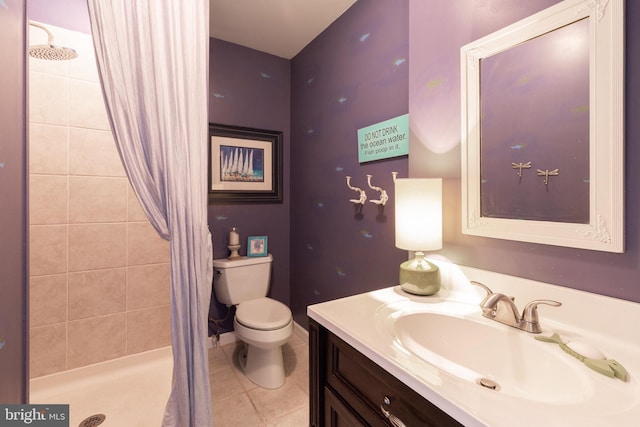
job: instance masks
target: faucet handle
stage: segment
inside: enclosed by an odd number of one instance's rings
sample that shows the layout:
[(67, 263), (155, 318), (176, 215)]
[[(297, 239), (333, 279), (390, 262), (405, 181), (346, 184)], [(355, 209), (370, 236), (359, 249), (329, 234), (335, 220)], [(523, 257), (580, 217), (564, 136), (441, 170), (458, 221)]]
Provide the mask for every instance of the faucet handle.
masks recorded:
[(521, 321), (523, 325), (523, 329), (528, 332), (535, 333), (541, 333), (541, 328), (539, 322), (539, 318), (537, 310), (537, 306), (540, 304), (550, 305), (551, 306), (558, 307), (562, 305), (560, 302), (552, 300), (534, 300), (527, 304), (524, 308)]

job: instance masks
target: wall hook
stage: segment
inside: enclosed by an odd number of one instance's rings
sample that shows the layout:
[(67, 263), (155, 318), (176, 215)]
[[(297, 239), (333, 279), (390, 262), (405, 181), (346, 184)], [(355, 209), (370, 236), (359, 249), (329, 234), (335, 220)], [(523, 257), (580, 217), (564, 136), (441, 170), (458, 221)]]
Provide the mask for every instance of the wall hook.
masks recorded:
[(357, 199), (350, 199), (349, 201), (355, 204), (359, 204), (364, 205), (367, 199), (367, 196), (364, 190), (360, 189), (361, 188), (351, 186), (350, 182), (351, 178), (350, 176), (346, 176), (346, 183), (348, 187), (349, 188), (354, 191), (359, 192), (359, 198)]
[(559, 174), (559, 169), (549, 170), (548, 169), (543, 171), (544, 170), (537, 169), (537, 175), (540, 176), (545, 176), (544, 183), (547, 187), (548, 186), (548, 182), (549, 176), (558, 176)]
[(389, 198), (386, 192), (386, 191), (379, 187), (372, 186), (371, 181), (372, 175), (367, 175), (367, 179), (369, 187), (374, 190), (380, 192), (380, 199), (378, 200), (372, 200), (369, 202), (379, 205), (385, 206)]
[(398, 172), (394, 172), (396, 171), (392, 172), (393, 183), (394, 181), (394, 184), (397, 178)]
[(529, 169), (532, 167), (531, 164), (533, 162), (521, 163), (523, 162), (518, 163), (512, 162), (512, 169), (518, 169), (517, 177), (518, 176), (521, 180), (522, 176), (522, 169)]

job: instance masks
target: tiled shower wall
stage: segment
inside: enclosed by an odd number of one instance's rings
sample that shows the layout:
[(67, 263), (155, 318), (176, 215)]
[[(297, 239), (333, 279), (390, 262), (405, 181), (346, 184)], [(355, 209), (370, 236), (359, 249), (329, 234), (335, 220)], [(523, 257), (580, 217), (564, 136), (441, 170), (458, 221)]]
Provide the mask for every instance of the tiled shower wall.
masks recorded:
[[(36, 377), (170, 345), (169, 274), (169, 244), (159, 238), (145, 217), (124, 173), (110, 130), (99, 82), (91, 36), (47, 25), (53, 34), (56, 44), (75, 48), (80, 57), (71, 61), (47, 61), (31, 58), (29, 63), (30, 273), (30, 377)], [(30, 27), (30, 45), (46, 43), (46, 35), (41, 29)]]

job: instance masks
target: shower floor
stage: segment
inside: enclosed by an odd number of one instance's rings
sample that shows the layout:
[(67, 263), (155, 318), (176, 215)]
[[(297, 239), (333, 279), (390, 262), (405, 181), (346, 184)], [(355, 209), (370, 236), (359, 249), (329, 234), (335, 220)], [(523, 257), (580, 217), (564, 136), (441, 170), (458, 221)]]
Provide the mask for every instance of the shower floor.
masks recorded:
[(96, 414), (106, 414), (106, 419), (99, 427), (139, 427), (160, 426), (166, 402), (169, 397), (173, 364), (171, 346), (160, 349), (134, 355), (98, 364), (37, 378), (30, 381), (30, 403), (39, 404), (69, 404), (70, 420), (69, 427), (77, 427), (86, 418)]

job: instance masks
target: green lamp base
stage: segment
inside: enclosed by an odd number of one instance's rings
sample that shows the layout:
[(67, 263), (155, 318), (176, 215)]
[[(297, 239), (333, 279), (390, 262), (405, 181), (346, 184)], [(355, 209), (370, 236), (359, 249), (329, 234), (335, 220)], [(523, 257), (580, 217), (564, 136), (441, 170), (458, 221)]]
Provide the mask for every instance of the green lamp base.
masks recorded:
[(441, 287), (441, 279), (439, 267), (425, 259), (423, 252), (416, 252), (415, 258), (405, 262), (400, 265), (400, 273), (399, 275), (401, 288), (406, 292), (417, 295), (432, 295), (438, 292)]

